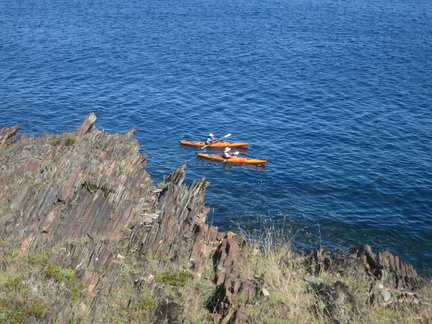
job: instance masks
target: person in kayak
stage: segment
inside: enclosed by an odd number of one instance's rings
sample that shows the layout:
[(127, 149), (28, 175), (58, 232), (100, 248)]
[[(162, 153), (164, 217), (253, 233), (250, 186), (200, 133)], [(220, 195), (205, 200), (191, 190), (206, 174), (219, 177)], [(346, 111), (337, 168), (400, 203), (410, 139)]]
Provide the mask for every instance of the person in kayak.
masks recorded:
[(227, 159), (233, 156), (238, 156), (239, 152), (237, 151), (233, 153), (231, 152), (231, 148), (227, 147), (224, 150), (223, 154), (222, 155), (223, 158)]
[(207, 138), (206, 141), (206, 145), (210, 145), (210, 144), (214, 143), (215, 139), (214, 140), (214, 135), (211, 133), (210, 133)]

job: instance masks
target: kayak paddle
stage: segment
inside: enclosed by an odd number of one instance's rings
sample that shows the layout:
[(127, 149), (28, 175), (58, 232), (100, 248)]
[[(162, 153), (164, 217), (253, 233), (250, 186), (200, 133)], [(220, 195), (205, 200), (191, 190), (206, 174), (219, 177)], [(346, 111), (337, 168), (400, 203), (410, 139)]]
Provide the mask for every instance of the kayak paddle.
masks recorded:
[(231, 133), (229, 134), (228, 134), (216, 140), (212, 143), (204, 146), (200, 148), (203, 149), (214, 143), (218, 142), (223, 139), (232, 135)]

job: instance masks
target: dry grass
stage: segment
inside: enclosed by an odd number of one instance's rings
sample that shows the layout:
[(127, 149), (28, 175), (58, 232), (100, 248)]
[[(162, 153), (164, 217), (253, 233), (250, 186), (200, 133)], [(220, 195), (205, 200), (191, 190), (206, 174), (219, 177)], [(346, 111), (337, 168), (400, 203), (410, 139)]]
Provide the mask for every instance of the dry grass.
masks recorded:
[[(345, 269), (346, 277), (340, 277), (339, 273), (325, 271), (319, 276), (320, 283), (312, 283), (305, 281), (304, 277), (307, 273), (308, 256), (303, 255), (294, 251), (292, 246), (296, 233), (289, 236), (271, 226), (266, 229), (262, 229), (261, 235), (252, 237), (249, 235), (248, 239), (256, 243), (258, 247), (254, 256), (243, 264), (242, 277), (247, 278), (261, 278), (264, 283), (263, 288), (268, 291), (269, 296), (260, 300), (259, 305), (246, 305), (253, 323), (355, 323), (431, 323), (432, 290), (430, 285), (425, 287), (416, 293), (416, 303), (400, 303), (395, 299), (395, 303), (384, 306), (375, 306), (369, 303), (370, 290), (372, 286), (372, 279), (365, 274), (364, 269)], [(320, 289), (331, 292), (336, 281), (341, 281), (355, 300), (336, 305), (323, 294), (317, 293)], [(248, 236), (247, 232), (241, 229), (243, 236)], [(397, 296), (400, 292), (392, 291), (393, 296)]]
[(254, 323), (294, 323), (319, 322), (311, 310), (314, 305), (314, 296), (307, 292), (307, 284), (302, 278), (306, 274), (304, 269), (305, 257), (300, 254), (295, 252), (292, 248), (292, 243), (295, 238), (295, 234), (288, 236), (281, 230), (276, 229), (273, 225), (266, 228), (262, 228), (260, 234), (252, 236), (244, 229), (240, 227), (239, 232), (250, 241), (255, 242), (256, 247), (254, 256), (242, 263), (242, 278), (249, 279), (259, 278), (263, 283), (263, 289), (269, 294), (261, 299), (258, 307), (255, 305), (246, 305), (247, 312), (253, 319)]
[[(250, 322), (259, 324), (306, 323), (310, 324), (321, 323), (431, 323), (431, 308), (426, 303), (432, 301), (432, 290), (429, 285), (416, 292), (417, 303), (394, 303), (387, 306), (373, 306), (367, 302), (372, 280), (357, 269), (346, 269), (345, 275), (338, 278), (355, 298), (355, 302), (345, 302), (334, 306), (322, 291), (331, 291), (336, 274), (328, 271), (321, 274), (319, 284), (304, 281), (309, 257), (293, 251), (292, 245), (296, 234), (289, 235), (270, 227), (253, 237), (249, 236), (248, 241), (255, 242), (255, 249), (240, 262), (241, 266), (239, 275), (242, 280), (254, 280), (261, 283), (268, 295), (251, 301), (243, 299), (239, 296), (235, 297), (233, 307), (242, 307), (244, 312), (250, 316)], [(177, 269), (178, 275), (182, 274), (182, 267), (163, 272), (146, 260), (139, 262), (133, 258), (126, 258), (120, 268), (110, 294), (105, 296), (107, 308), (103, 316), (104, 323), (143, 323), (154, 320), (161, 305), (179, 305), (187, 308), (185, 323), (216, 323), (209, 315), (205, 302), (215, 293), (214, 272), (210, 267), (206, 267), (199, 279), (194, 279), (189, 275), (179, 284), (173, 284), (166, 275)], [(46, 275), (48, 251), (21, 258), (8, 253), (3, 253), (3, 258), (8, 260), (8, 271), (0, 271), (0, 321), (14, 319), (18, 322), (23, 318), (11, 317), (20, 312), (29, 317), (42, 318), (56, 301), (61, 284), (51, 280)], [(72, 305), (89, 304), (93, 297), (84, 291), (83, 295), (77, 295), (78, 301), (69, 293)], [(77, 313), (76, 322), (86, 322), (88, 313)], [(149, 280), (150, 273), (156, 276), (159, 270), (164, 275), (161, 280)], [(22, 301), (29, 297), (33, 298), (30, 307), (25, 308)], [(34, 293), (28, 287), (38, 287), (39, 294)], [(392, 291), (393, 296), (398, 296), (404, 292)], [(49, 283), (49, 288), (41, 289)], [(248, 233), (242, 231), (244, 237)], [(209, 259), (211, 264), (211, 253)]]

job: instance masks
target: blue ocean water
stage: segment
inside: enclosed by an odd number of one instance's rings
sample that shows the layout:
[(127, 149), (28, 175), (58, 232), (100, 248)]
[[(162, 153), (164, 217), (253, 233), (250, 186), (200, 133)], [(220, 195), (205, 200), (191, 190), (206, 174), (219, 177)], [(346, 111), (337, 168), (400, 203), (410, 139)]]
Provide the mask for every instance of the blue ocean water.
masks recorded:
[[(432, 165), (431, 160), (432, 120), (432, 3), (428, 0), (246, 0), (182, 0), (114, 0), (108, 1), (62, 0), (0, 0), (0, 127), (22, 124), (21, 131), (39, 136), (42, 132), (55, 133), (76, 129), (91, 111), (98, 115), (97, 128), (120, 134), (134, 128), (143, 152), (148, 155), (148, 170), (157, 184), (176, 167), (186, 164), (187, 182), (204, 177), (211, 182), (205, 202), (212, 209), (208, 219), (222, 231), (236, 230), (239, 223), (255, 233), (273, 228), (295, 236), (296, 247), (315, 248), (319, 243), (328, 248), (369, 244), (377, 251), (389, 251), (415, 266), (420, 273), (428, 273), (432, 267)], [(178, 139), (203, 140), (211, 132), (220, 137), (232, 132), (231, 140), (251, 143), (244, 156), (268, 159), (266, 167), (231, 167), (195, 158), (196, 149), (180, 147)]]

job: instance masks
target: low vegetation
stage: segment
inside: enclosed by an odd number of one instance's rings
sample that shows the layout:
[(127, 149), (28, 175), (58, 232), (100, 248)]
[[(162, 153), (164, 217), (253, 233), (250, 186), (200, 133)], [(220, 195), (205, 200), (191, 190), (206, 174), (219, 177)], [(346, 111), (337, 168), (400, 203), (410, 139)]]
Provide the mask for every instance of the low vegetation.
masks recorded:
[[(261, 295), (253, 298), (239, 294), (234, 297), (231, 306), (242, 311), (253, 319), (252, 323), (423, 323), (430, 321), (430, 308), (419, 302), (415, 305), (411, 304), (391, 303), (387, 306), (373, 305), (368, 301), (372, 284), (367, 276), (348, 275), (356, 273), (358, 269), (344, 269), (344, 276), (334, 272), (324, 272), (313, 280), (308, 281), (304, 279), (308, 272), (309, 261), (308, 256), (293, 252), (289, 241), (284, 241), (267, 232), (264, 237), (259, 238), (262, 244), (248, 261), (241, 263), (240, 276), (241, 280), (255, 280), (263, 283)], [(198, 275), (185, 264), (171, 268), (169, 263), (165, 262), (166, 270), (160, 271), (161, 263), (126, 258), (121, 264), (116, 283), (107, 299), (108, 308), (103, 317), (106, 323), (143, 323), (157, 318), (168, 323), (187, 306), (188, 311), (186, 323), (215, 323), (215, 319), (210, 314), (209, 302), (218, 287), (214, 283), (214, 270), (206, 266)], [(48, 251), (22, 257), (7, 258), (7, 266), (0, 274), (0, 321), (11, 323), (25, 323), (31, 319), (42, 320), (59, 300), (66, 297), (71, 304), (88, 303), (94, 296), (86, 291), (86, 287), (73, 270), (48, 264)], [(335, 285), (338, 281), (344, 284), (352, 297), (341, 301), (335, 301), (328, 297), (334, 293)], [(417, 300), (431, 300), (431, 288), (425, 288), (417, 294)], [(84, 323), (88, 315), (77, 311), (75, 321)], [(208, 261), (211, 265), (211, 254)]]
[[(317, 275), (313, 276), (314, 266), (309, 255), (293, 252), (290, 239), (283, 233), (277, 233), (273, 227), (258, 237), (248, 237), (249, 241), (257, 242), (253, 252), (243, 255), (239, 254), (238, 282), (255, 281), (260, 288), (259, 294), (245, 294), (241, 292), (231, 298), (230, 307), (234, 310), (240, 310), (252, 319), (252, 323), (430, 323), (432, 289), (427, 285), (414, 294), (401, 290), (394, 289), (389, 292), (393, 299), (387, 304), (374, 303), (371, 296), (374, 288), (374, 279), (367, 275), (362, 263), (354, 263), (341, 269), (335, 268), (322, 271)], [(215, 251), (210, 242), (204, 242), (211, 251), (198, 270), (194, 268), (188, 259), (180, 260), (173, 255), (157, 260), (145, 255), (140, 257), (130, 254), (119, 261), (114, 285), (110, 289), (110, 293), (104, 296), (107, 307), (99, 319), (107, 323), (143, 323), (150, 322), (171, 323), (186, 315), (185, 323), (217, 323), (219, 318), (211, 315), (220, 306), (212, 303), (219, 287), (215, 284), (216, 272), (213, 261)], [(73, 310), (73, 323), (86, 323), (90, 315), (84, 305), (89, 305), (96, 296), (94, 292), (90, 292), (80, 276), (75, 270), (48, 263), (51, 251), (43, 251), (22, 255), (13, 246), (13, 241), (2, 240), (0, 246), (2, 267), (0, 273), (0, 322), (11, 323), (25, 323), (31, 320), (41, 322), (55, 309), (55, 305), (64, 301), (69, 302)], [(127, 249), (118, 241), (111, 246), (119, 252), (127, 254)], [(89, 240), (77, 240), (66, 244), (85, 245), (92, 244)], [(403, 296), (411, 294), (413, 298), (404, 300)], [(96, 242), (104, 242), (105, 238), (96, 238)], [(339, 287), (343, 293), (335, 294)], [(238, 250), (244, 249), (241, 243)]]
[(47, 259), (41, 256), (41, 253), (32, 257), (16, 258), (9, 264), (9, 270), (0, 271), (0, 322), (9, 323), (24, 323), (33, 318), (37, 320), (41, 320), (50, 308), (50, 298), (43, 296), (36, 291), (36, 287), (32, 286), (32, 282), (35, 277), (40, 277), (42, 270), (46, 263)]
[(52, 143), (53, 146), (57, 146), (61, 144), (63, 142), (65, 146), (71, 146), (75, 144), (76, 139), (71, 137), (67, 137), (63, 138), (56, 138)]

